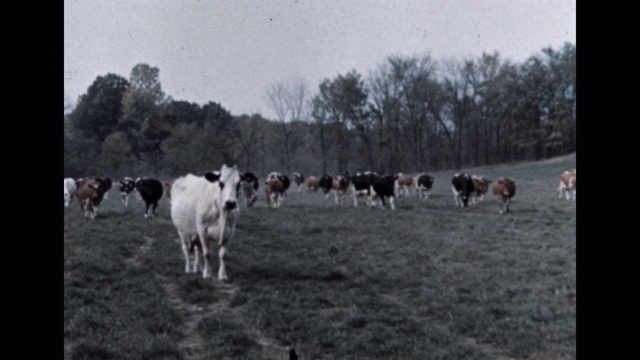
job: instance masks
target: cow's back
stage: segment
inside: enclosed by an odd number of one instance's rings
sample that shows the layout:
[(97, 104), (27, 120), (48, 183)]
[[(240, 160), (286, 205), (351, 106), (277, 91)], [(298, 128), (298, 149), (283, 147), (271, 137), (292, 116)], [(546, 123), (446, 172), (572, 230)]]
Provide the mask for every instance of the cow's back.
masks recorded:
[(214, 201), (215, 193), (214, 184), (207, 181), (204, 177), (200, 177), (189, 174), (174, 181), (171, 190), (171, 214), (172, 222), (181, 233), (188, 234), (197, 234), (197, 226), (203, 226), (206, 222), (214, 220)]

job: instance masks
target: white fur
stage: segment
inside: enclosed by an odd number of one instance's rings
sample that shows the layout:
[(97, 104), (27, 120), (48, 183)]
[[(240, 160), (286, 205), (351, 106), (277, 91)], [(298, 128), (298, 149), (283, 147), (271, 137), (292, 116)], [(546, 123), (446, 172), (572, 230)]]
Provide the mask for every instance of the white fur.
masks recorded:
[(73, 198), (74, 197), (77, 190), (75, 182), (72, 178), (65, 178), (64, 181), (64, 207), (68, 207)]
[[(219, 254), (220, 262), (218, 276), (219, 280), (227, 280), (227, 275), (224, 262), (224, 255), (229, 242), (234, 235), (236, 222), (239, 216), (239, 209), (237, 202), (236, 186), (240, 180), (238, 168), (223, 166), (220, 172), (220, 181), (225, 184), (221, 190), (219, 181), (212, 183), (203, 177), (195, 176), (190, 174), (177, 179), (172, 186), (171, 213), (172, 220), (177, 229), (183, 244), (182, 246), (185, 258), (185, 270), (195, 269), (197, 264), (192, 265), (188, 250), (190, 240), (197, 236), (201, 241), (204, 260), (203, 278), (211, 278), (211, 242), (216, 240), (220, 248)], [(234, 210), (225, 210), (226, 201), (236, 202)]]

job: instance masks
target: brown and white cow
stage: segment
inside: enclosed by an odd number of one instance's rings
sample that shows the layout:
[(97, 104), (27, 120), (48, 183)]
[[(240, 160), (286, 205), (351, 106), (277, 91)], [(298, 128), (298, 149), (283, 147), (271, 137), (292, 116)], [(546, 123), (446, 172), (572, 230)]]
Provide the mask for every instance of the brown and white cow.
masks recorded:
[(476, 204), (479, 202), (484, 201), (485, 195), (488, 191), (489, 185), (492, 182), (485, 177), (486, 176), (480, 175), (472, 175), (471, 178), (474, 186), (474, 190), (472, 191), (471, 196), (472, 204)]
[(81, 179), (76, 182), (76, 187), (77, 189), (75, 195), (78, 199), (83, 213), (86, 218), (94, 219), (97, 215), (98, 211), (98, 207), (104, 196), (107, 191), (103, 182), (97, 181), (94, 179)]
[(333, 177), (332, 182), (332, 189), (334, 193), (336, 206), (342, 203), (350, 184), (350, 180), (348, 172), (343, 176), (338, 175)]
[(266, 206), (269, 208), (279, 208), (281, 203), (281, 199), (285, 191), (285, 188), (283, 182), (276, 178), (274, 179), (266, 179), (265, 183)]
[(313, 176), (309, 176), (307, 180), (307, 185), (309, 193), (310, 192), (317, 192), (319, 188), (319, 180), (317, 177)]
[(502, 214), (509, 211), (509, 205), (511, 200), (516, 192), (516, 186), (515, 182), (512, 178), (506, 177), (500, 177), (495, 180), (493, 187), (493, 193), (497, 199), (499, 203), (500, 209), (500, 214)]
[(565, 196), (567, 200), (573, 199), (575, 202), (576, 196), (576, 169), (572, 169), (571, 171), (565, 171), (561, 176), (560, 183), (558, 189), (558, 193), (559, 199)]
[(415, 188), (414, 177), (401, 173), (396, 174), (397, 178), (395, 185), (395, 191), (398, 197), (405, 195), (408, 196), (410, 195), (410, 188)]

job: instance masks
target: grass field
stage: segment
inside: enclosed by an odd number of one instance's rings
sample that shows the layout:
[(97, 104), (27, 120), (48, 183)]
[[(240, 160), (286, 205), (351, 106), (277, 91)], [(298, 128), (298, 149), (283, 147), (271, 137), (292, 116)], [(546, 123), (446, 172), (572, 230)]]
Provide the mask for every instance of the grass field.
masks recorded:
[(575, 154), (544, 161), (464, 170), (493, 180), (502, 175), (514, 178), (518, 187), (509, 213), (500, 216), (497, 202), (489, 192), (485, 201), (469, 208), (455, 208), (449, 182), (453, 172), (429, 173), (436, 178), (430, 200), (402, 197), (396, 200), (396, 210), (366, 207), (363, 197), (355, 209), (349, 197), (340, 207), (319, 194), (290, 191), (279, 209), (266, 209), (262, 183), (255, 207), (241, 210), (241, 217), (227, 256), (228, 284), (184, 272), (184, 261), (176, 230), (170, 220), (168, 200), (162, 198), (156, 218), (144, 219), (144, 203), (134, 197), (125, 209), (115, 188), (103, 202), (96, 220), (83, 219), (76, 199), (64, 212), (64, 359), (288, 359), (289, 350), (294, 347), (300, 359), (574, 359), (576, 355), (576, 203), (558, 199), (556, 190), (561, 172), (576, 166)]

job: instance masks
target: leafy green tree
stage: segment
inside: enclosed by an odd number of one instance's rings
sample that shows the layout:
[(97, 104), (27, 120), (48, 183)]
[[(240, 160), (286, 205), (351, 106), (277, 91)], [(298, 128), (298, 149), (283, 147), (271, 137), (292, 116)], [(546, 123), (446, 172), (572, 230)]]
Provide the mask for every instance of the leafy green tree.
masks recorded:
[(106, 137), (117, 129), (119, 118), (123, 115), (122, 106), (123, 95), (128, 91), (130, 84), (126, 79), (118, 75), (112, 74), (107, 75), (97, 77), (89, 87), (86, 94), (80, 96), (77, 106), (69, 115), (69, 121), (72, 128), (87, 138), (94, 139), (101, 143)]
[(131, 176), (135, 162), (135, 157), (128, 141), (125, 133), (118, 131), (107, 136), (101, 146), (100, 159), (101, 173), (109, 174), (115, 177)]

